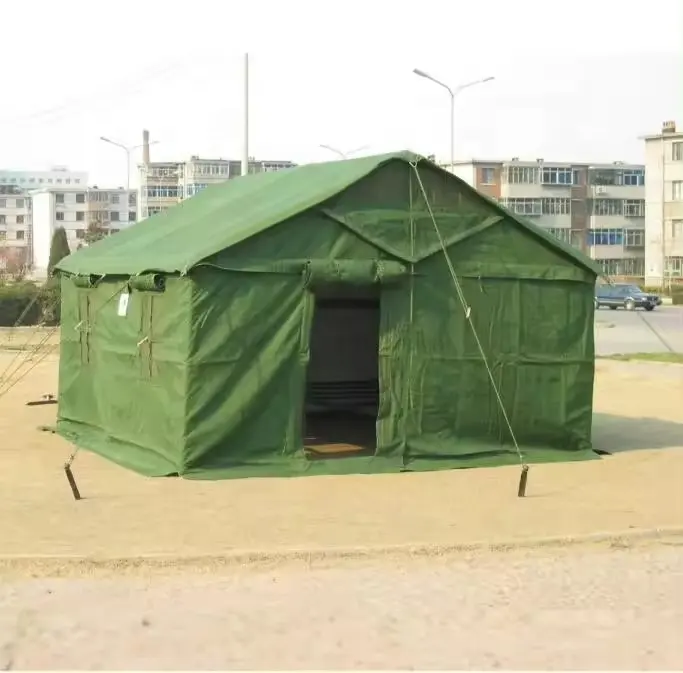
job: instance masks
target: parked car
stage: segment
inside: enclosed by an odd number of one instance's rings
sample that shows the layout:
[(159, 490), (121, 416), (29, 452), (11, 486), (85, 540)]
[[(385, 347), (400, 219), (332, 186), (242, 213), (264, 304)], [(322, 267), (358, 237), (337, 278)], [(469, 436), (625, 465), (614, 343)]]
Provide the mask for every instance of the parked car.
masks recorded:
[(601, 285), (596, 287), (595, 302), (595, 308), (598, 309), (604, 306), (608, 307), (613, 310), (621, 307), (627, 310), (634, 310), (641, 307), (647, 311), (652, 311), (657, 305), (657, 296), (642, 292), (637, 286), (621, 284), (616, 285)]
[(659, 306), (662, 304), (662, 300), (660, 296), (656, 294), (644, 292), (642, 289), (635, 285), (629, 284), (615, 284), (614, 287), (625, 287), (629, 288), (629, 291), (643, 294), (647, 294), (655, 304), (655, 305)]

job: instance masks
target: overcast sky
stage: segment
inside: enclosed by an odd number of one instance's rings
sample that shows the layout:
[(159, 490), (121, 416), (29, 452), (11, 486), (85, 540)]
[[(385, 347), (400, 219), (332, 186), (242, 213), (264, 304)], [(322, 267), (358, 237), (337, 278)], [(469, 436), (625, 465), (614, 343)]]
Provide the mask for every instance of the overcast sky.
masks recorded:
[(180, 160), (194, 155), (240, 159), (242, 148), (242, 54), (248, 49), (251, 57), (251, 154), (259, 158), (316, 161), (333, 157), (318, 145), (329, 144), (347, 151), (367, 144), (369, 153), (407, 149), (448, 159), (449, 148), (448, 95), (439, 87), (411, 73), (416, 66), (453, 85), (492, 75), (496, 81), (465, 91), (458, 99), (456, 117), (456, 158), (519, 158), (576, 161), (642, 161), (643, 147), (637, 136), (658, 131), (663, 120), (676, 119), (683, 125), (683, 1), (653, 0), (636, 5), (614, 0), (578, 0), (557, 4), (541, 0), (429, 1), (398, 3), (381, 0), (277, 1), (195, 0), (189, 3), (150, 0), (36, 1), (3, 3), (3, 94), (0, 109), (0, 168), (39, 169), (58, 164), (90, 172), (92, 184), (115, 186), (125, 183), (125, 154), (97, 140), (102, 134), (134, 146), (146, 127), (160, 144), (152, 148), (152, 159)]

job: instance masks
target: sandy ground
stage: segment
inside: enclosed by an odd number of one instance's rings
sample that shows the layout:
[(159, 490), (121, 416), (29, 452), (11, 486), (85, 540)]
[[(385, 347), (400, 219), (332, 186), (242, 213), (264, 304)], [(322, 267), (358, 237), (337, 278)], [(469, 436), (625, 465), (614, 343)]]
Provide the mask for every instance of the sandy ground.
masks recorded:
[[(85, 500), (73, 502), (61, 468), (72, 448), (61, 439), (35, 428), (54, 422), (55, 406), (27, 407), (25, 402), (56, 391), (57, 359), (54, 355), (20, 366), (32, 371), (0, 398), (0, 668), (5, 669), (231, 669), (364, 668), (681, 669), (683, 662), (680, 635), (683, 630), (683, 426), (683, 366), (599, 361), (596, 393), (595, 446), (616, 455), (583, 463), (531, 466), (527, 499), (515, 498), (519, 470), (506, 468), (413, 474), (208, 482), (142, 479), (87, 453), (79, 454), (73, 466)], [(591, 545), (535, 547), (539, 538), (569, 539), (608, 531), (625, 533)], [(491, 544), (529, 544), (528, 550), (490, 552)], [(655, 528), (666, 530), (656, 540), (627, 536)], [(0, 370), (25, 358), (0, 352)]]
[[(518, 467), (412, 474), (195, 482), (176, 479), (144, 479), (83, 451), (73, 465), (84, 500), (73, 502), (61, 467), (72, 448), (60, 438), (35, 428), (54, 421), (56, 406), (26, 407), (25, 402), (56, 391), (57, 357), (50, 356), (0, 399), (0, 537), (3, 556), (63, 556), (125, 558), (154, 554), (181, 556), (223, 555), (251, 549), (279, 554), (294, 549), (324, 549), (428, 544), (444, 546), (577, 535), (599, 532), (683, 526), (683, 425), (680, 418), (683, 399), (683, 366), (599, 361), (596, 394), (595, 447), (620, 453), (598, 461), (531, 466), (527, 499), (516, 498)], [(0, 370), (15, 355), (0, 353)]]

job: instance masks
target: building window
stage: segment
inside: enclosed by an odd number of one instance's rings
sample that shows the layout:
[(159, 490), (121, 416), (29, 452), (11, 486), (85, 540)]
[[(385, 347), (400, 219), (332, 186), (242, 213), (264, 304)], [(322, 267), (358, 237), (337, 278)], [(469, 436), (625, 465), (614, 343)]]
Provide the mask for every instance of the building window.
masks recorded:
[(481, 168), (481, 184), (488, 185), (495, 184), (495, 172), (494, 168), (489, 167)]
[(186, 195), (188, 198), (198, 193), (204, 189), (208, 187), (208, 184), (202, 184), (194, 183), (196, 184), (191, 184), (187, 186), (187, 191)]
[(17, 215), (16, 218), (16, 223), (19, 224), (24, 224), (24, 215)]
[(571, 200), (568, 198), (542, 198), (542, 214), (547, 215), (569, 215), (571, 211)]
[(623, 207), (623, 212), (624, 216), (629, 217), (645, 217), (645, 201), (637, 199), (628, 199), (624, 200)]
[(683, 142), (673, 142), (672, 145), (672, 161), (683, 161)]
[(667, 263), (667, 267), (666, 272), (671, 276), (679, 277), (683, 276), (683, 257), (678, 256), (674, 257), (667, 257), (666, 261)]
[(683, 181), (672, 181), (672, 201), (683, 201)]
[(644, 169), (630, 169), (623, 171), (623, 184), (629, 186), (644, 186)]
[(514, 213), (529, 216), (537, 216), (542, 214), (542, 208), (541, 199), (521, 198), (509, 198), (504, 203), (505, 206)]
[(112, 211), (110, 214), (111, 221), (119, 221), (120, 217), (120, 216), (119, 212), (115, 211)]
[(622, 200), (612, 199), (597, 199), (593, 201), (593, 205), (592, 214), (596, 216), (614, 216), (623, 214), (623, 204)]
[(549, 185), (572, 185), (572, 168), (543, 167), (542, 172), (542, 179), (541, 177), (542, 184)]
[(507, 182), (511, 184), (534, 184), (538, 182), (538, 170), (536, 167), (520, 166), (509, 166), (505, 173)]
[(119, 195), (117, 194), (112, 194), (111, 199), (111, 203), (114, 204), (118, 204), (119, 202)]
[(84, 212), (80, 211), (77, 211), (76, 214), (76, 221), (84, 221)]
[(55, 219), (58, 221), (64, 221), (64, 212), (56, 212), (55, 215)]
[(65, 195), (62, 193), (56, 193), (55, 196), (55, 200), (56, 204), (64, 204), (65, 200)]
[(588, 246), (605, 245), (622, 245), (624, 237), (623, 234), (623, 229), (616, 228), (612, 229), (593, 229), (588, 232)]
[(85, 237), (85, 231), (81, 229), (79, 229), (75, 232), (77, 240), (78, 239), (84, 239)]
[(549, 233), (559, 240), (567, 243), (571, 243), (571, 229), (567, 228), (548, 228), (547, 231)]
[(6, 217), (4, 214), (0, 214), (0, 224), (6, 224)]
[(137, 200), (137, 196), (134, 192), (129, 194), (128, 199), (128, 203), (131, 207), (132, 206), (136, 205)]
[(582, 175), (582, 170), (580, 169), (572, 169), (572, 184), (575, 185), (580, 185), (584, 183), (584, 182), (581, 177)]
[(22, 230), (17, 230), (16, 233), (16, 240), (24, 240), (25, 236), (25, 232)]
[(608, 259), (594, 260), (602, 269), (604, 274), (611, 276), (644, 277), (644, 258), (618, 258), (616, 259)]
[(16, 198), (15, 203), (16, 208), (24, 208), (25, 205), (24, 200), (25, 199), (17, 199)]
[(638, 229), (627, 229), (625, 232), (625, 245), (628, 247), (644, 247), (645, 237), (644, 230)]
[(145, 189), (147, 198), (182, 198), (182, 191), (180, 187), (176, 186), (150, 186)]
[(8, 201), (4, 198), (0, 199), (0, 208), (5, 208), (6, 206), (6, 201)]
[(86, 197), (85, 193), (78, 193), (75, 195), (75, 199), (76, 203), (81, 203), (81, 204), (86, 202)]
[(128, 221), (133, 222), (136, 220), (136, 211), (129, 211), (128, 216)]
[(679, 219), (671, 220), (671, 238), (680, 238), (683, 234), (683, 220)]

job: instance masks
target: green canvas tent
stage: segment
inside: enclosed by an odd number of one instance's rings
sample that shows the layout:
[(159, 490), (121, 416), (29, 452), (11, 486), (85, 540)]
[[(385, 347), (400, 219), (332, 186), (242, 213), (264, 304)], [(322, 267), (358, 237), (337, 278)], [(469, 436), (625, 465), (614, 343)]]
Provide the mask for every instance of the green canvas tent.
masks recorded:
[(518, 463), (515, 441), (527, 462), (590, 458), (594, 367), (594, 285), (599, 269), (585, 256), (485, 197), (464, 182), (420, 156), (403, 152), (299, 167), (229, 180), (62, 260), (62, 316), (58, 432), (76, 444), (145, 475), (203, 478), (421, 470)]

